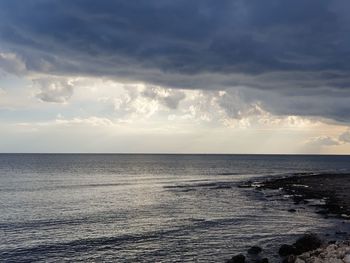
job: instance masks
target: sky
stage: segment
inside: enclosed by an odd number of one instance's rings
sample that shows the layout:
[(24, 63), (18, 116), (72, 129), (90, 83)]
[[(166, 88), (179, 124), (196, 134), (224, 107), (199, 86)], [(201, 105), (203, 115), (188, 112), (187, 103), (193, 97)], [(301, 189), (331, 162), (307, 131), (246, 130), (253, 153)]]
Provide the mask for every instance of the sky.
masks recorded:
[(0, 0), (0, 152), (87, 152), (126, 153), (217, 153), (350, 154), (350, 15), (350, 1), (343, 0), (142, 0)]

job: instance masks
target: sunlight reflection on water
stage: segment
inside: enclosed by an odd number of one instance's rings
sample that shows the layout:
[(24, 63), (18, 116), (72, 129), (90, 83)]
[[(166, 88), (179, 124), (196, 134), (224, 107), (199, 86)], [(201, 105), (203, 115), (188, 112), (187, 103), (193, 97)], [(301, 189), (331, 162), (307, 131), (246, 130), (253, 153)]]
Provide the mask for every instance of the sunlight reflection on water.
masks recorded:
[(66, 259), (73, 261), (90, 261), (109, 260), (121, 262), (187, 262), (221, 262), (238, 252), (244, 251), (251, 245), (261, 245), (268, 253), (275, 250), (275, 246), (295, 235), (310, 230), (319, 231), (330, 227), (332, 222), (323, 219), (309, 211), (292, 214), (288, 213), (289, 203), (276, 201), (268, 202), (262, 193), (248, 189), (237, 188), (237, 183), (248, 179), (299, 172), (348, 171), (350, 167), (349, 157), (227, 155), (8, 155), (2, 154), (0, 158), (0, 229), (2, 233), (2, 241), (0, 245), (0, 260), (27, 261), (59, 261)]

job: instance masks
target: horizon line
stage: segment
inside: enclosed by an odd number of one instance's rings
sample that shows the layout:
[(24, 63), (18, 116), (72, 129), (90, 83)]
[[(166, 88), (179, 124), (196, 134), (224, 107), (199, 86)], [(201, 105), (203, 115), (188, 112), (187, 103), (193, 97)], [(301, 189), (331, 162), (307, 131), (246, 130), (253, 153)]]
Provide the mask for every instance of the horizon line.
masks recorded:
[(350, 156), (350, 154), (326, 153), (164, 153), (154, 152), (156, 153), (148, 152), (129, 152), (131, 153), (125, 152), (0, 152), (0, 155), (20, 154), (25, 155), (25, 154), (52, 155), (56, 155), (54, 154), (61, 155), (255, 155), (259, 156), (264, 155), (270, 156), (274, 155), (283, 156), (340, 156)]

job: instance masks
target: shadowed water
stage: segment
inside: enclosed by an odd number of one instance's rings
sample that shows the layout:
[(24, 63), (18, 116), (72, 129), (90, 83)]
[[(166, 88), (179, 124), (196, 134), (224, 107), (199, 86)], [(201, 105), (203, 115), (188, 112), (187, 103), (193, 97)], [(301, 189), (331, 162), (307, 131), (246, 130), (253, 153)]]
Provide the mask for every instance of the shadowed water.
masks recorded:
[(260, 245), (270, 254), (276, 250), (276, 245), (308, 230), (319, 232), (332, 227), (332, 221), (327, 221), (309, 211), (292, 214), (288, 212), (288, 203), (276, 201), (266, 202), (265, 194), (249, 189), (236, 188), (238, 183), (245, 180), (284, 175), (300, 172), (350, 172), (350, 158), (343, 156), (275, 156), (241, 155), (92, 155), (1, 154), (0, 159), (0, 261), (27, 262), (37, 261), (48, 262), (76, 261), (153, 262), (221, 262), (238, 252), (245, 251), (250, 245)]

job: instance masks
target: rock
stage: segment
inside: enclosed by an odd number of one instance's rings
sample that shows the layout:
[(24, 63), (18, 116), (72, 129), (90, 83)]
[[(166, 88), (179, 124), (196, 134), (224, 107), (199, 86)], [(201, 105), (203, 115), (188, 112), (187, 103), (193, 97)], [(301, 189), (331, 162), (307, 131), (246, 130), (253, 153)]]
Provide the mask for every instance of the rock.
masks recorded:
[(227, 263), (245, 263), (245, 256), (243, 254), (239, 254), (234, 256), (229, 260), (228, 259)]
[(289, 255), (289, 256), (285, 258), (282, 262), (285, 263), (295, 263), (296, 259), (296, 256), (294, 255)]
[(347, 240), (342, 242), (336, 242), (336, 244), (332, 244), (325, 246), (327, 247), (322, 246), (322, 247), (312, 251), (304, 253), (298, 256), (295, 262), (296, 263), (350, 263), (350, 244)]
[(212, 189), (218, 189), (216, 190), (225, 189), (231, 189), (232, 187), (228, 185), (220, 185)]
[(328, 214), (328, 210), (320, 210), (316, 211), (317, 214), (326, 215)]
[(338, 235), (347, 235), (348, 233), (344, 231), (336, 231), (335, 234)]
[(242, 184), (238, 185), (238, 188), (252, 188), (253, 181), (252, 183), (252, 181), (248, 181)]
[(296, 213), (296, 209), (289, 209), (288, 212), (294, 213), (295, 211)]
[(280, 256), (284, 257), (290, 255), (291, 255), (296, 253), (296, 251), (295, 247), (291, 245), (283, 244), (280, 248), (278, 252)]
[(254, 246), (248, 249), (248, 254), (256, 255), (262, 252), (262, 248), (261, 248), (258, 246)]
[(305, 234), (305, 235), (301, 237), (294, 243), (295, 251), (297, 255), (302, 254), (302, 253), (317, 249), (318, 248), (322, 245), (322, 242), (318, 236), (314, 234)]
[(293, 196), (294, 204), (300, 204), (301, 202), (305, 202), (305, 199), (301, 196), (295, 195)]
[(257, 259), (249, 260), (249, 258), (247, 262), (258, 263), (269, 263), (269, 262), (268, 258), (259, 258)]

